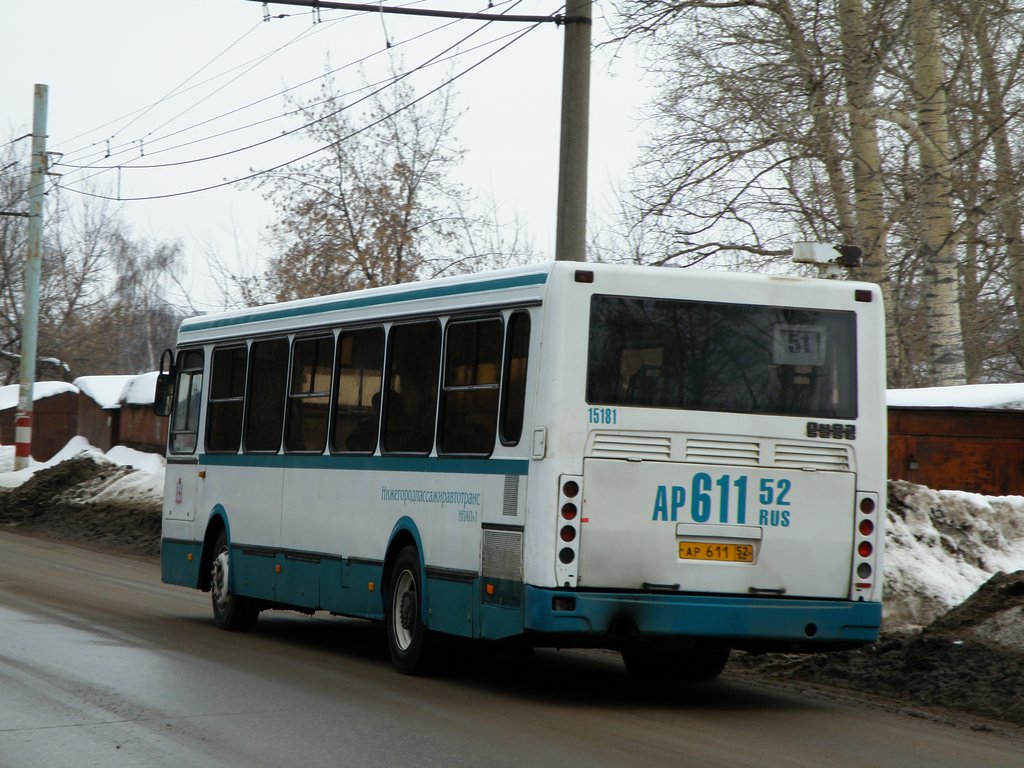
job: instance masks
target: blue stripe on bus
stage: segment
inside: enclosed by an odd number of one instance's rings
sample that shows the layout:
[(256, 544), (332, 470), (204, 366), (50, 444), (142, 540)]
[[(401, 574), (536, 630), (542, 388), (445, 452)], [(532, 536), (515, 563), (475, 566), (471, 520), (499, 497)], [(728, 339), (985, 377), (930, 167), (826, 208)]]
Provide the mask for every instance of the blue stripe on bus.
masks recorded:
[(514, 475), (527, 475), (530, 461), (522, 459), (409, 457), (395, 456), (359, 456), (288, 454), (204, 454), (199, 457), (199, 463), (211, 466), (231, 466), (260, 468), (307, 469), (323, 469), (454, 474)]
[(295, 307), (258, 310), (242, 315), (206, 320), (200, 318), (183, 321), (181, 332), (185, 333), (285, 318), (295, 318), (347, 309), (354, 309), (426, 299), (545, 284), (548, 273), (539, 273), (484, 281), (477, 283), (449, 285), (414, 289), (390, 294), (338, 299), (333, 301)]
[[(842, 642), (875, 642), (878, 637), (882, 613), (881, 603), (838, 600), (794, 599), (678, 594), (563, 591), (526, 586), (525, 629), (541, 633), (587, 635), (608, 633), (618, 621), (631, 620), (641, 635), (737, 638), (815, 643)], [(554, 598), (564, 598), (574, 601), (574, 610), (553, 610)], [(807, 629), (812, 624), (815, 629), (812, 637), (808, 635)]]

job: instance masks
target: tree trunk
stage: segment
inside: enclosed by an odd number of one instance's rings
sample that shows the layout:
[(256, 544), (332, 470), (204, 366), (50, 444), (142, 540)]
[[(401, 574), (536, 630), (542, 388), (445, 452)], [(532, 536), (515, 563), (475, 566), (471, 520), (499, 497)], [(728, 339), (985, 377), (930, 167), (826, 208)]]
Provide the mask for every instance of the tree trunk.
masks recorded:
[(958, 309), (959, 296), (957, 266), (953, 241), (953, 225), (947, 106), (938, 9), (932, 0), (910, 0), (912, 37), (913, 73), (918, 122), (923, 134), (919, 147), (921, 166), (921, 188), (919, 192), (919, 213), (921, 220), (920, 255), (925, 266), (925, 306), (928, 335), (928, 360), (931, 383), (940, 387), (966, 383), (962, 334)]

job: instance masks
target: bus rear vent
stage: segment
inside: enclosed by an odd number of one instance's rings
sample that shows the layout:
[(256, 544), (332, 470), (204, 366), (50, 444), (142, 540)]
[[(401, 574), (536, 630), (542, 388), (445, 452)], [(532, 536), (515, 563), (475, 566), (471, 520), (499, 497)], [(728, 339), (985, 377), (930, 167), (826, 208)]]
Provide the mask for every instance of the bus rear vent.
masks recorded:
[(595, 457), (608, 458), (634, 458), (646, 460), (668, 460), (671, 455), (672, 437), (668, 435), (647, 434), (609, 433), (597, 433), (592, 436), (592, 441), (588, 455)]
[(518, 516), (519, 488), (520, 475), (506, 475), (504, 480), (503, 501), (502, 514), (508, 516)]
[(483, 578), (502, 579), (517, 582), (522, 582), (522, 549), (523, 535), (521, 531), (513, 531), (485, 528), (483, 532), (482, 573)]

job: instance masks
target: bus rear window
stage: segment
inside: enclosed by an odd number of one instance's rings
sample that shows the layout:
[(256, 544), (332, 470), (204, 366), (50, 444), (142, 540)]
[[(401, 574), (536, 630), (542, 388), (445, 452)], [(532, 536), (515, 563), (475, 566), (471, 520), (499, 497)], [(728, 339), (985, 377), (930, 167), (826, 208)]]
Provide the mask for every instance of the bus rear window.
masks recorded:
[(854, 419), (857, 415), (856, 346), (856, 314), (843, 311), (599, 295), (592, 297), (588, 359), (587, 402), (592, 404), (840, 419)]

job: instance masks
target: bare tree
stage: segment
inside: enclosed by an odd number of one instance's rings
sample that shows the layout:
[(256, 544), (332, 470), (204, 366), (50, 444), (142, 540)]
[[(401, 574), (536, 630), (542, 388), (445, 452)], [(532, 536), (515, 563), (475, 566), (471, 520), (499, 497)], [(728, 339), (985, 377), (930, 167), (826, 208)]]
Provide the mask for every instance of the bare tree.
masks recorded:
[[(890, 332), (890, 380), (895, 385), (950, 384), (1007, 375), (1024, 355), (1024, 323), (1019, 323), (1024, 297), (1019, 121), (1020, 21), (1024, 11), (1014, 0), (914, 0), (906, 5), (884, 0), (840, 0), (833, 6), (798, 0), (733, 3), (704, 0), (621, 0), (621, 38), (652, 45), (665, 81), (657, 104), (658, 128), (641, 165), (636, 192), (641, 216), (672, 236), (668, 257), (693, 262), (693, 256), (735, 247), (762, 258), (786, 252), (789, 240), (810, 239), (861, 245), (867, 258), (856, 276), (880, 283), (886, 298)], [(1018, 332), (1008, 332), (1006, 308), (1018, 321)], [(969, 335), (970, 355), (965, 355), (965, 333)]]
[(459, 259), (458, 241), (462, 232), (466, 192), (448, 176), (464, 153), (453, 138), (456, 115), (448, 88), (428, 99), (417, 100), (408, 85), (397, 79), (391, 87), (374, 93), (360, 105), (362, 113), (336, 93), (332, 80), (326, 79), (318, 99), (294, 106), (304, 123), (303, 135), (326, 149), (302, 164), (271, 173), (260, 180), (259, 186), (280, 211), (281, 219), (271, 230), (279, 253), (271, 259), (265, 278), (277, 300), (408, 281)]

